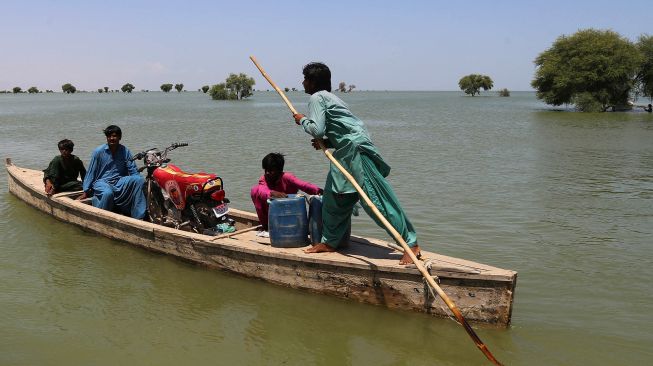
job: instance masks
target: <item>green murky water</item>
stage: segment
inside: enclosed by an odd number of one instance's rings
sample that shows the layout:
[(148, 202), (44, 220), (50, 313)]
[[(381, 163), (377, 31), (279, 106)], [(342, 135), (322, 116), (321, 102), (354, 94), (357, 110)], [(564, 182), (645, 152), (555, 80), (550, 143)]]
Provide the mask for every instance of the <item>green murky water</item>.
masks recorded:
[[(532, 93), (515, 93), (509, 98), (486, 96), (471, 98), (452, 92), (355, 92), (342, 97), (366, 123), (376, 144), (393, 169), (390, 179), (419, 234), (421, 245), (431, 250), (519, 271), (512, 326), (507, 329), (476, 328), (480, 336), (503, 363), (514, 365), (643, 365), (653, 357), (653, 297), (649, 276), (653, 260), (653, 115), (646, 113), (585, 114), (554, 111), (539, 103)], [(221, 272), (210, 271), (84, 232), (30, 208), (7, 192), (6, 171), (0, 172), (0, 365), (177, 365), (181, 364), (394, 365), (477, 365), (486, 362), (461, 327), (455, 323), (291, 290)], [(0, 157), (12, 157), (17, 165), (42, 169), (57, 151), (56, 142), (64, 137), (75, 141), (75, 153), (87, 162), (90, 151), (105, 140), (100, 130), (112, 123), (123, 127), (123, 143), (133, 151), (178, 141), (189, 141), (190, 147), (174, 151), (172, 160), (186, 170), (206, 170), (223, 176), (233, 205), (253, 211), (248, 192), (261, 173), (260, 159), (271, 150), (286, 153), (286, 170), (322, 185), (329, 165), (325, 157), (311, 148), (308, 136), (295, 126), (276, 94), (263, 92), (244, 102), (213, 102), (204, 93), (180, 93), (0, 95)], [(364, 215), (354, 221), (355, 233), (384, 238), (386, 234)], [(307, 96), (299, 92), (288, 94), (300, 111), (306, 108)]]

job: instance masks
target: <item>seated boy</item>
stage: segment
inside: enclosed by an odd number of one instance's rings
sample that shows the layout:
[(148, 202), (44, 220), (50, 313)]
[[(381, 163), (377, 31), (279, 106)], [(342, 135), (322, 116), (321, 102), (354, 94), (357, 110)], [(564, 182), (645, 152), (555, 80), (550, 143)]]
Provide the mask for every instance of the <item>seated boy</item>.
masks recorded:
[(291, 173), (283, 171), (285, 162), (284, 157), (281, 153), (270, 153), (263, 158), (262, 163), (262, 167), (265, 173), (259, 179), (259, 183), (251, 188), (251, 195), (260, 223), (263, 228), (263, 237), (268, 230), (268, 214), (269, 206), (267, 202), (268, 198), (285, 198), (289, 194), (295, 194), (300, 190), (309, 194), (322, 194), (323, 190), (313, 184), (299, 179)]
[(50, 195), (61, 192), (82, 191), (82, 182), (77, 179), (79, 175), (83, 181), (86, 173), (86, 170), (82, 161), (77, 156), (72, 154), (75, 143), (68, 139), (64, 139), (58, 142), (58, 148), (61, 154), (54, 157), (47, 168), (43, 171), (44, 175), (43, 181), (46, 194)]

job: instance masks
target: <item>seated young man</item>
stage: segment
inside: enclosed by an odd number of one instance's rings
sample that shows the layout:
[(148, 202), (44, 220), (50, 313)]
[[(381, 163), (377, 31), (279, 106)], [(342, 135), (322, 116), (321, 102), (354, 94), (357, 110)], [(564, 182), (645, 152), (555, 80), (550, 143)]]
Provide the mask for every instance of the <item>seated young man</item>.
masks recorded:
[(267, 202), (268, 198), (285, 198), (289, 194), (295, 194), (300, 190), (309, 194), (323, 194), (322, 189), (311, 183), (301, 180), (289, 172), (283, 172), (285, 162), (284, 157), (281, 153), (270, 153), (263, 158), (262, 162), (262, 166), (264, 173), (259, 179), (259, 183), (251, 188), (251, 196), (260, 222), (263, 228), (263, 237), (268, 232), (268, 214), (269, 206)]
[(91, 196), (93, 206), (106, 210), (118, 212), (139, 219), (144, 218), (146, 211), (146, 199), (143, 191), (144, 179), (139, 173), (135, 164), (132, 160), (132, 155), (128, 148), (121, 144), (122, 132), (118, 126), (112, 125), (103, 130), (107, 143), (99, 146), (92, 153), (87, 173), (83, 183), (84, 194), (77, 199), (83, 199)]
[(63, 192), (82, 191), (82, 182), (76, 179), (80, 176), (82, 180), (85, 178), (86, 170), (82, 161), (77, 156), (72, 154), (75, 143), (68, 139), (64, 139), (58, 142), (58, 148), (61, 154), (54, 157), (47, 168), (43, 171), (44, 175), (43, 181), (46, 194), (51, 195), (55, 193)]

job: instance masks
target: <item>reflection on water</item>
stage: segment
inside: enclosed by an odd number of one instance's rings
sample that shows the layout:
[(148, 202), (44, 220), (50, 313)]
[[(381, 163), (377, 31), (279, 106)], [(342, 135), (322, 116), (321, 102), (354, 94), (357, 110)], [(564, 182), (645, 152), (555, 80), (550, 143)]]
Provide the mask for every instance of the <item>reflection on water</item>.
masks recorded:
[[(486, 95), (472, 98), (446, 92), (355, 92), (342, 97), (364, 121), (392, 171), (389, 178), (418, 233), (421, 246), (440, 252), (519, 271), (512, 328), (505, 330), (479, 328), (480, 336), (505, 364), (642, 364), (651, 357), (653, 300), (647, 276), (653, 256), (650, 240), (653, 229), (653, 115), (644, 112), (590, 114), (553, 111), (536, 101), (532, 93), (513, 93), (509, 99)], [(0, 319), (0, 364), (178, 364), (182, 363), (295, 364), (431, 364), (476, 365), (485, 361), (460, 326), (452, 322), (294, 291), (219, 272), (209, 271), (86, 233), (29, 208), (7, 192), (5, 171), (0, 180), (0, 306), (5, 316)], [(236, 207), (252, 210), (248, 191), (261, 174), (260, 158), (272, 150), (286, 154), (286, 170), (322, 185), (329, 167), (325, 157), (311, 148), (308, 136), (295, 126), (277, 94), (262, 92), (245, 102), (212, 102), (205, 94), (180, 93), (0, 95), (0, 155), (32, 168), (43, 168), (56, 152), (56, 141), (66, 137), (75, 141), (75, 153), (87, 162), (90, 151), (105, 140), (100, 131), (110, 123), (122, 126), (124, 143), (134, 151), (178, 141), (190, 142), (189, 148), (175, 150), (170, 158), (184, 169), (212, 171), (223, 177), (228, 195)], [(386, 237), (370, 218), (363, 215), (354, 219), (355, 231), (364, 235)], [(299, 111), (306, 108), (306, 94), (288, 93)]]

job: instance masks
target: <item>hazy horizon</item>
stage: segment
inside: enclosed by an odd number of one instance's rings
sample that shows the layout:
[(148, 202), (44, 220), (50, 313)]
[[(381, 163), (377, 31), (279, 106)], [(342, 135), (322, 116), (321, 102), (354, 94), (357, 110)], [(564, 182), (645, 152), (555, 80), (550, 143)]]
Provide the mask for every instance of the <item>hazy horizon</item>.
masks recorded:
[[(360, 92), (438, 92), (457, 92), (463, 94), (465, 93), (459, 89), (455, 90), (409, 90), (387, 89), (380, 90), (368, 89), (359, 89), (357, 88), (352, 91), (353, 93)], [(139, 93), (164, 92), (159, 88), (155, 89), (145, 89), (139, 90), (135, 89), (130, 93)], [(484, 96), (488, 94), (494, 94), (498, 93), (500, 89), (493, 88), (493, 89), (487, 91), (483, 90), (474, 97)], [(75, 94), (92, 93), (100, 94), (97, 90), (85, 90), (77, 89)], [(265, 89), (258, 89), (254, 88), (254, 92), (277, 92), (271, 88)], [(11, 89), (0, 89), (0, 94), (14, 94)], [(184, 88), (181, 93), (191, 92), (204, 93), (200, 90), (192, 90)], [(535, 93), (535, 90), (508, 90), (511, 92), (524, 92)], [(121, 88), (115, 89), (110, 88), (108, 93), (124, 93), (119, 89)], [(52, 93), (64, 93), (60, 88), (57, 90), (52, 90)], [(304, 90), (289, 90), (288, 92), (299, 92), (304, 93)], [(174, 89), (166, 93), (171, 94), (179, 93)], [(39, 89), (39, 93), (46, 93), (46, 89)], [(20, 87), (22, 88), (21, 92), (27, 94), (27, 89)], [(336, 93), (340, 93), (334, 87), (333, 92)], [(106, 92), (102, 91), (102, 95)], [(343, 92), (347, 94), (351, 92)]]
[(311, 61), (323, 61), (331, 68), (334, 87), (340, 82), (356, 85), (358, 90), (399, 91), (455, 91), (462, 76), (473, 73), (486, 74), (494, 80), (494, 90), (529, 91), (535, 68), (533, 60), (559, 37), (587, 28), (610, 29), (633, 41), (650, 29), (649, 2), (631, 0), (616, 17), (612, 10), (617, 3), (605, 1), (550, 2), (531, 4), (516, 1), (457, 3), (434, 1), (391, 2), (387, 1), (329, 2), (328, 6), (292, 0), (271, 4), (247, 4), (217, 1), (192, 1), (181, 3), (165, 1), (125, 1), (103, 2), (69, 1), (62, 3), (41, 0), (4, 3), (0, 19), (6, 31), (0, 42), (4, 54), (0, 61), (0, 90), (10, 90), (17, 85), (26, 91), (30, 87), (60, 91), (63, 84), (71, 83), (79, 90), (95, 91), (105, 86), (115, 90), (130, 82), (138, 90), (158, 90), (162, 83), (183, 83), (187, 91), (222, 82), (231, 73), (245, 73), (256, 80), (255, 89), (268, 89), (268, 85), (248, 57), (253, 54), (280, 88), (301, 88), (301, 67)]

